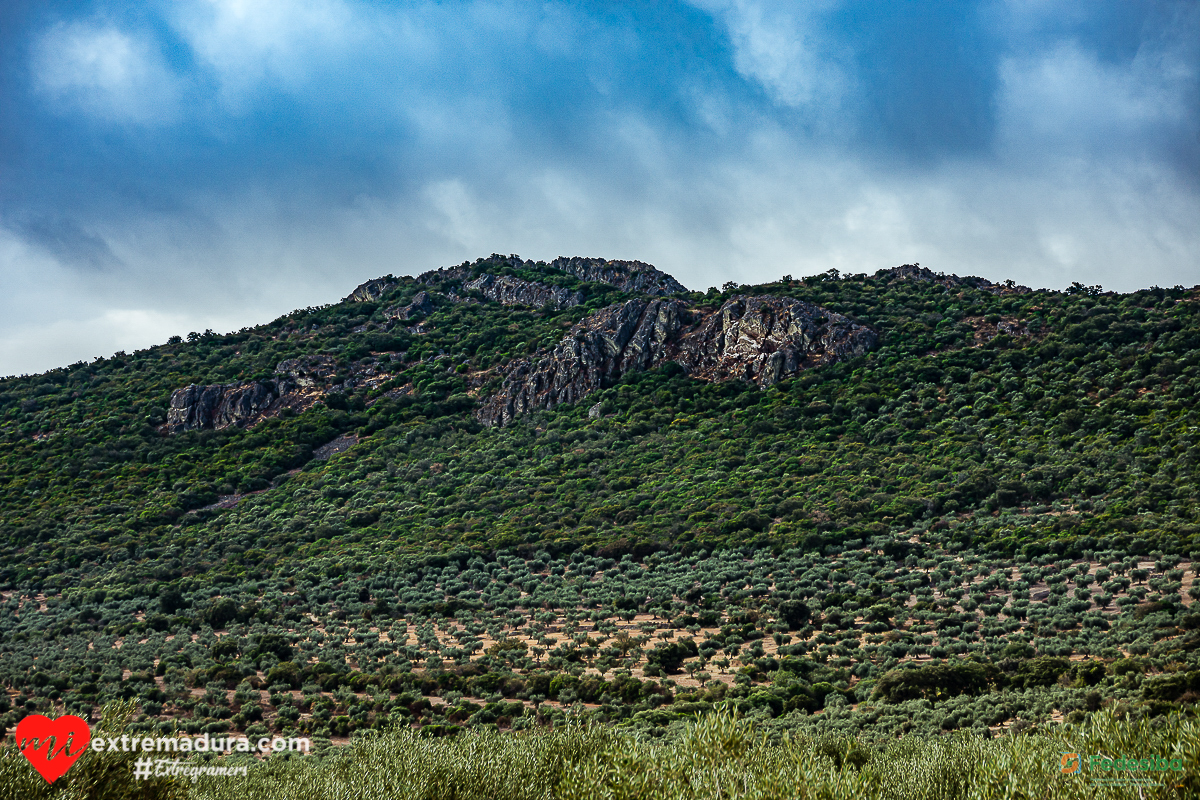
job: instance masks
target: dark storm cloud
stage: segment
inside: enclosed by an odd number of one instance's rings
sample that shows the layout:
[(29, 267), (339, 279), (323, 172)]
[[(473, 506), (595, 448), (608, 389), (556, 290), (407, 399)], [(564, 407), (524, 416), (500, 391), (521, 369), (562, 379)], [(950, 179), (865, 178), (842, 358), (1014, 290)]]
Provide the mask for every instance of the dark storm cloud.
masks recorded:
[(76, 222), (68, 218), (44, 216), (25, 220), (14, 220), (13, 231), (27, 241), (43, 248), (62, 262), (78, 265), (83, 268), (100, 270), (119, 267), (122, 263), (113, 253), (105, 240), (80, 228)]
[(857, 272), (917, 259), (932, 268), (1057, 287), (1075, 280), (1127, 289), (1145, 283), (1197, 283), (1200, 21), (1196, 3), (1048, 2), (915, 3), (698, 1), (693, 3), (356, 2), (352, 0), (196, 0), (189, 2), (7, 3), (0, 10), (0, 274), (8, 287), (0, 306), (0, 373), (38, 369), (196, 329), (237, 327), (345, 294), (358, 281), (387, 272), (412, 272), (497, 251), (543, 258), (576, 253), (650, 260), (696, 287), (829, 269)]

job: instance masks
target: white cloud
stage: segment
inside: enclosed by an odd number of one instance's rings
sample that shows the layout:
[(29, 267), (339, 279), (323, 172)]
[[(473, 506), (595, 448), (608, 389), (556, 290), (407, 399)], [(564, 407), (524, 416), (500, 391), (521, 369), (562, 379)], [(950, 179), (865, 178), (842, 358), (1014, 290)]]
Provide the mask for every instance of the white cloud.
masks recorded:
[(1147, 46), (1130, 64), (1105, 63), (1073, 42), (1063, 42), (1047, 52), (1006, 58), (1000, 66), (1001, 90), (997, 98), (999, 140), (1011, 155), (1034, 152), (1056, 158), (1066, 151), (1081, 155), (1102, 151), (1131, 155), (1130, 151), (1160, 144), (1159, 133), (1189, 123), (1189, 111), (1184, 101), (1196, 83), (1195, 73), (1168, 52), (1157, 52)]
[(340, 0), (195, 0), (171, 5), (167, 9), (175, 28), (188, 42), (198, 60), (218, 77), (225, 102), (237, 106), (247, 92), (268, 81), (292, 88), (306, 84), (323, 57), (343, 58), (350, 53), (361, 54), (361, 40), (371, 34), (369, 22), (359, 10)]
[(834, 4), (828, 0), (800, 3), (776, 0), (694, 0), (694, 4), (713, 14), (725, 26), (734, 49), (734, 65), (742, 76), (761, 85), (775, 102), (789, 107), (809, 110), (828, 120), (840, 105), (850, 80), (838, 61), (844, 54), (831, 53), (826, 49), (830, 43), (814, 25), (818, 15)]
[(108, 24), (74, 22), (57, 24), (42, 34), (33, 47), (32, 70), (35, 89), (53, 98), (65, 107), (75, 108), (100, 119), (116, 122), (155, 123), (170, 122), (178, 111), (179, 80), (164, 64), (161, 55), (147, 40)]
[(461, 179), (451, 179), (433, 182), (425, 187), (424, 194), (430, 212), (426, 216), (426, 224), (429, 230), (454, 245), (469, 250), (486, 248), (488, 240), (494, 240), (496, 235), (494, 225), (499, 209), (481, 208), (481, 204)]

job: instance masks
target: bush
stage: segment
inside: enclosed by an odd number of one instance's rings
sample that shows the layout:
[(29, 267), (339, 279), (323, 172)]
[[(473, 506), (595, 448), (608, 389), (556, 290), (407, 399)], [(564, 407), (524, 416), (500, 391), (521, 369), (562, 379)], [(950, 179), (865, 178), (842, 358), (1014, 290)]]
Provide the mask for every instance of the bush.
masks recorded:
[(917, 699), (940, 699), (965, 694), (975, 695), (986, 691), (999, 678), (999, 672), (993, 666), (972, 662), (944, 662), (915, 667), (904, 667), (887, 672), (878, 680), (873, 695), (891, 703)]
[(1069, 659), (1051, 656), (1042, 656), (1022, 663), (1010, 680), (1012, 685), (1017, 688), (1047, 687), (1055, 684), (1058, 680), (1070, 667)]
[(679, 641), (675, 641), (657, 646), (647, 653), (647, 660), (649, 664), (655, 665), (667, 673), (672, 674), (679, 672), (684, 660), (699, 654), (697, 646), (692, 638)]

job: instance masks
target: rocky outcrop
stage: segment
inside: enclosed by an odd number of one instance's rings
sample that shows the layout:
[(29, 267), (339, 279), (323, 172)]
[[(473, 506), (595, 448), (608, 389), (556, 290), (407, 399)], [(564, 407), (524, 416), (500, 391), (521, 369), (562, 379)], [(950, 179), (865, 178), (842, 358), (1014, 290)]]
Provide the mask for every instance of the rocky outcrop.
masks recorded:
[(276, 367), (276, 374), (290, 379), (290, 383), (300, 387), (309, 387), (322, 385), (338, 373), (337, 360), (333, 356), (323, 355), (308, 355), (297, 358), (284, 360)]
[(549, 306), (557, 310), (582, 304), (586, 298), (582, 292), (570, 290), (564, 287), (529, 281), (513, 277), (484, 274), (474, 280), (463, 283), (463, 289), (469, 291), (478, 291), (486, 297), (503, 305), (519, 305), (540, 308)]
[(338, 436), (333, 440), (314, 449), (313, 454), (313, 460), (322, 461), (327, 460), (334, 455), (341, 453), (358, 443), (359, 439), (358, 435), (350, 433)]
[(274, 379), (263, 381), (245, 381), (228, 384), (191, 385), (175, 390), (171, 395), (165, 428), (168, 433), (176, 434), (191, 430), (222, 429), (229, 427), (248, 427), (286, 407), (302, 410), (330, 391), (331, 380), (339, 374), (337, 359), (332, 356), (315, 354), (282, 361), (278, 364)]
[(344, 298), (343, 302), (372, 302), (380, 299), (389, 291), (399, 285), (399, 281), (390, 275), (368, 281), (358, 286), (351, 294)]
[[(432, 270), (419, 274), (415, 279), (417, 283), (432, 286), (440, 286), (447, 283), (462, 282), (471, 280), (474, 270), (471, 265), (466, 263), (456, 266)], [(516, 265), (514, 268), (523, 268), (524, 262), (518, 257), (514, 257)], [(490, 264), (498, 256), (494, 256), (489, 260)], [(504, 264), (510, 260), (506, 258)]]
[(677, 360), (692, 376), (709, 381), (740, 379), (766, 387), (802, 370), (852, 358), (863, 354), (877, 343), (877, 336), (871, 328), (855, 323), (843, 316), (812, 304), (788, 298), (733, 296), (681, 339)]
[(408, 320), (418, 315), (426, 315), (432, 312), (435, 307), (431, 297), (427, 292), (422, 290), (416, 294), (410, 303), (402, 307), (397, 306), (385, 309), (383, 313), (386, 318), (393, 319)]
[(986, 279), (978, 277), (963, 277), (933, 272), (916, 264), (906, 264), (894, 268), (879, 270), (874, 277), (885, 279), (889, 282), (909, 280), (934, 283), (951, 288), (975, 288), (995, 295), (1028, 294), (1033, 291), (1029, 287), (1016, 284), (1010, 280), (1000, 284), (996, 284)]
[(554, 350), (532, 360), (520, 360), (510, 365), (500, 391), (486, 402), (476, 415), (487, 425), (502, 425), (529, 411), (573, 402), (620, 379), (621, 375), (646, 369), (667, 357), (667, 346), (680, 329), (685, 305), (679, 300), (631, 300), (601, 310), (574, 326)]
[[(572, 275), (582, 281), (609, 284), (629, 293), (662, 296), (685, 292), (686, 288), (671, 276), (646, 263), (637, 261), (608, 260), (599, 258), (559, 257), (545, 266)], [(481, 259), (473, 264), (465, 262), (457, 266), (428, 271), (417, 276), (417, 282), (434, 286), (455, 282), (466, 282), (490, 275), (494, 278), (500, 277), (494, 274), (506, 268), (516, 270), (537, 268), (539, 262), (523, 259), (519, 256), (494, 254), (487, 259)]]
[(243, 427), (256, 420), (284, 394), (290, 389), (283, 381), (247, 382), (201, 386), (193, 384), (175, 391), (171, 395), (166, 424), (169, 433), (179, 433), (191, 430), (214, 429), (218, 430), (232, 426)]
[(636, 261), (607, 260), (598, 258), (559, 257), (548, 265), (553, 268), (568, 273), (584, 281), (603, 283), (615, 286), (625, 292), (655, 296), (663, 296), (686, 292), (686, 288), (671, 276), (644, 262)]
[(504, 425), (525, 412), (577, 401), (631, 373), (647, 370), (672, 360), (689, 374), (704, 381), (742, 379), (764, 388), (801, 370), (861, 355), (877, 343), (876, 332), (824, 308), (788, 298), (734, 296), (715, 311), (698, 311), (679, 299), (632, 300), (605, 308), (575, 325), (553, 350), (508, 366), (500, 391), (484, 403), (476, 415), (486, 425)]

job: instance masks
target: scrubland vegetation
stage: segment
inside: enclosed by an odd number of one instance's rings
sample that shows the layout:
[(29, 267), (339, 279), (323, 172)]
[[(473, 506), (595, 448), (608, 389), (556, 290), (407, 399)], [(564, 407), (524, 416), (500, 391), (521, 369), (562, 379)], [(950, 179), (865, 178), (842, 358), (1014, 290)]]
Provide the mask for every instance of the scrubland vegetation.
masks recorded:
[[(793, 295), (877, 328), (882, 344), (863, 358), (810, 371), (763, 391), (741, 383), (703, 384), (667, 367), (606, 388), (585, 403), (532, 414), (503, 429), (482, 428), (470, 414), (507, 361), (553, 343), (580, 316), (623, 295), (558, 274), (528, 273), (589, 292), (588, 305), (557, 312), (439, 299), (416, 333), (383, 315), (423, 287), (404, 279), (383, 300), (310, 309), (231, 335), (211, 334), (38, 375), (0, 380), (0, 677), (0, 722), (9, 734), (25, 713), (74, 713), (97, 720), (104, 703), (123, 698), (139, 704), (123, 723), (131, 731), (312, 735), (327, 756), (262, 765), (244, 796), (339, 796), (336, 786), (360, 780), (365, 796), (403, 796), (395, 777), (477, 758), (510, 765), (456, 793), (409, 796), (730, 797), (820, 796), (893, 797), (1111, 796), (1064, 781), (1054, 749), (1101, 731), (1148, 748), (1184, 746), (1195, 778), (1195, 701), (1200, 692), (1200, 509), (1198, 505), (1200, 333), (1196, 292), (1179, 288), (1115, 295), (1088, 288), (1026, 294), (836, 274), (692, 295), (693, 303), (715, 305), (734, 292)], [(323, 402), (240, 429), (167, 435), (161, 429), (172, 389), (269, 375), (279, 361), (307, 353), (335, 355), (340, 367)], [(326, 460), (312, 459), (314, 449), (347, 434), (358, 444)], [(235, 789), (211, 784), (169, 789), (208, 797)], [(1028, 778), (1005, 786), (1004, 769)]]

